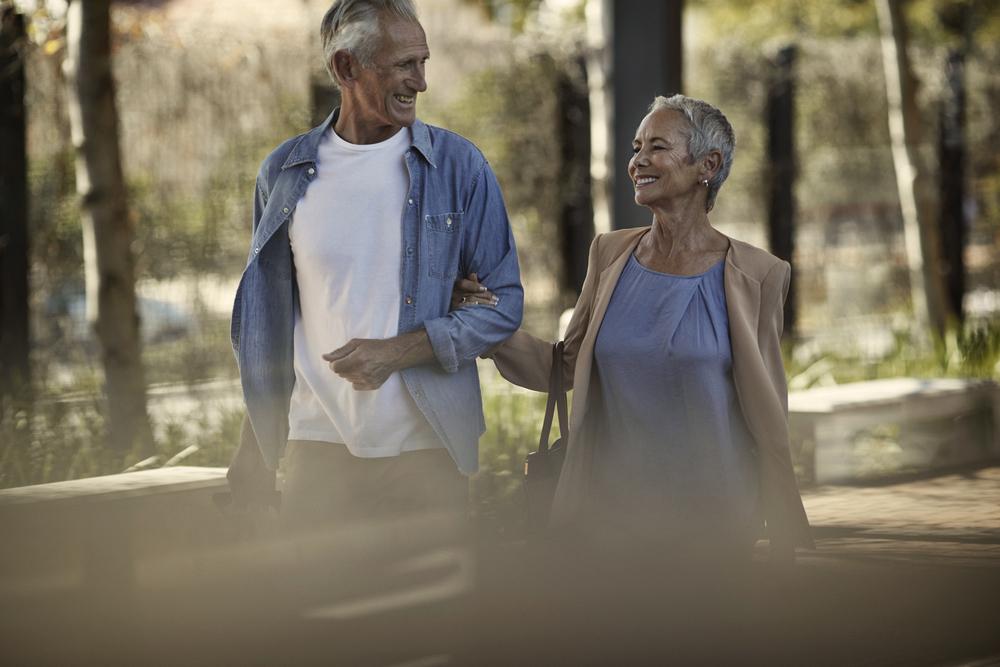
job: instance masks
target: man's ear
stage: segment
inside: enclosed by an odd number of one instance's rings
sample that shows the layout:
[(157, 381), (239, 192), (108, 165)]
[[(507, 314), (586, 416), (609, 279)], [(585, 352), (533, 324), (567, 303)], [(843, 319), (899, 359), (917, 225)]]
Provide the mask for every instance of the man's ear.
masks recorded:
[(339, 50), (333, 54), (332, 68), (337, 79), (342, 87), (351, 87), (357, 79), (358, 70), (360, 69), (360, 65), (356, 59), (346, 50)]

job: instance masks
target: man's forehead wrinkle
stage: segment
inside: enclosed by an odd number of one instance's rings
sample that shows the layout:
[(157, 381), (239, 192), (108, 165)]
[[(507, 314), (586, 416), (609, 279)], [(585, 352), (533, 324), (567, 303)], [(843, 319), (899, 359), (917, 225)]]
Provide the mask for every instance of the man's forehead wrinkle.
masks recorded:
[[(429, 48), (426, 42), (426, 36), (419, 24), (390, 22), (385, 29), (379, 50), (384, 56), (395, 60), (415, 55), (429, 57)], [(413, 30), (414, 24), (417, 30)]]

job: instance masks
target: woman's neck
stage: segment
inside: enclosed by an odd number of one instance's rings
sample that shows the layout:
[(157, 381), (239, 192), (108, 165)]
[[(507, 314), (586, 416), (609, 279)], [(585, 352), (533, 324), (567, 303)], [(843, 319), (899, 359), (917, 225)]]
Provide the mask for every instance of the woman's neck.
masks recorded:
[(650, 232), (646, 236), (645, 242), (662, 257), (668, 258), (677, 255), (719, 250), (721, 234), (712, 227), (703, 207), (652, 207), (653, 220)]

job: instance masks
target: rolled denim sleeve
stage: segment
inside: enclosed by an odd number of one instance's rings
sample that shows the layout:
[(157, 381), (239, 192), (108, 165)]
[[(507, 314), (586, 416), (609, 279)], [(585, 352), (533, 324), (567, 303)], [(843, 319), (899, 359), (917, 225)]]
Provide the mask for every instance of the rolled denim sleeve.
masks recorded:
[(521, 322), (523, 310), (523, 292), (515, 243), (499, 184), (490, 166), (484, 161), (473, 181), (465, 207), (466, 228), (463, 243), (460, 271), (463, 276), (475, 271), (480, 279), (499, 299), (497, 306), (472, 306), (450, 312), (445, 316), (424, 321), (424, 326), (439, 364), (446, 372), (455, 373), (462, 362), (474, 359), (505, 340), (517, 330)]

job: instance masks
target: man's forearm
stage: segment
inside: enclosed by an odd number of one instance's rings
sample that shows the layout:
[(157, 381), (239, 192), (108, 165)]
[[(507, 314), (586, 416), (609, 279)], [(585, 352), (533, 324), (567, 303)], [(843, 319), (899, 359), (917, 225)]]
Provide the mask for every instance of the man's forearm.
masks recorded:
[(432, 345), (425, 329), (419, 330), (399, 335), (386, 340), (388, 347), (387, 351), (393, 367), (397, 371), (419, 365), (434, 362), (436, 358)]

